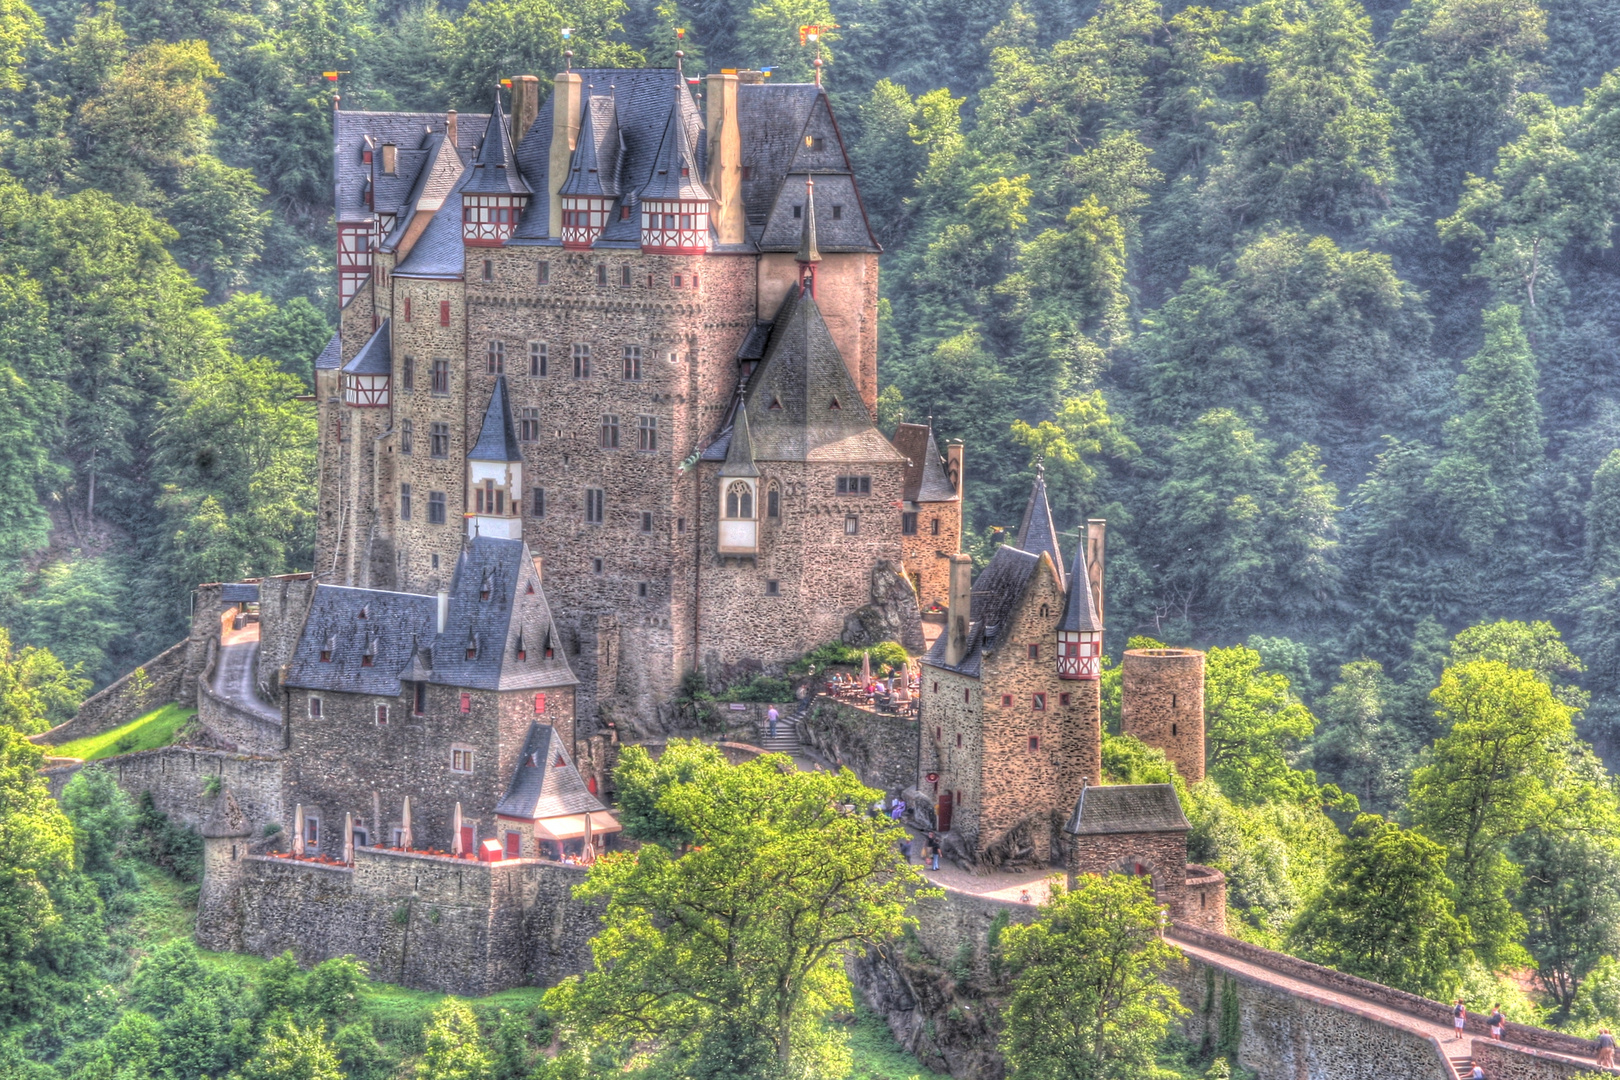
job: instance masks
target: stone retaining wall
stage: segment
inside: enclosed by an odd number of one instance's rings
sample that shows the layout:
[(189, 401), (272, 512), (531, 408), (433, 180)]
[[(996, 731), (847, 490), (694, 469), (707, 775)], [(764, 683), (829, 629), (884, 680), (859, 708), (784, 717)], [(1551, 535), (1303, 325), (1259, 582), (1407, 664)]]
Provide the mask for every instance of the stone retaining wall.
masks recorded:
[(73, 718), (46, 732), (30, 737), (33, 743), (52, 746), (103, 733), (138, 718), (168, 702), (182, 701), (185, 689), (184, 677), (189, 642), (187, 638), (140, 666), (150, 684), (144, 692), (138, 692), (133, 685), (134, 670), (83, 701)]
[[(1222, 935), (1206, 933), (1191, 927), (1178, 925), (1171, 932), (1171, 937), (1264, 967), (1269, 970), (1332, 990), (1349, 993), (1376, 1003), (1421, 1017), (1430, 1022), (1448, 1027), (1452, 1024), (1451, 1006), (1337, 971)], [(1590, 1060), (1597, 1051), (1593, 1041), (1535, 1027), (1510, 1022), (1504, 1027), (1507, 1042)], [(1488, 1036), (1489, 1028), (1485, 1015), (1471, 1012), (1466, 1029), (1473, 1034)]]
[(1489, 1080), (1564, 1080), (1581, 1074), (1620, 1075), (1620, 1069), (1601, 1069), (1587, 1061), (1579, 1061), (1551, 1052), (1483, 1038), (1476, 1038), (1471, 1041), (1473, 1059), (1482, 1066)]
[(800, 727), (799, 734), (802, 742), (835, 763), (848, 766), (869, 786), (891, 792), (902, 791), (917, 784), (920, 729), (918, 719), (876, 714), (821, 695), (816, 699)]
[(1190, 1014), (1183, 1019), (1184, 1034), (1196, 1044), (1213, 1044), (1219, 1032), (1224, 981), (1235, 989), (1240, 1029), (1238, 1060), (1266, 1080), (1456, 1080), (1444, 1050), (1434, 1038), (1386, 1023), (1374, 1014), (1307, 996), (1301, 996), (1243, 974), (1191, 959), (1168, 972)]
[(283, 732), (281, 723), (272, 723), (216, 693), (210, 685), (218, 656), (212, 658), (202, 674), (198, 676), (196, 690), (199, 722), (215, 735), (245, 753), (270, 754), (279, 752), (283, 746)]
[[(180, 746), (173, 746), (104, 759), (89, 766), (112, 771), (120, 787), (134, 799), (150, 791), (155, 807), (179, 823), (198, 829), (213, 803), (205, 791), (210, 777), (219, 776), (256, 830), (264, 822), (285, 820), (282, 804), (282, 763), (277, 759)], [(53, 796), (58, 798), (71, 777), (86, 766), (83, 762), (42, 769)]]
[(374, 978), (418, 989), (474, 996), (522, 985), (548, 986), (591, 965), (589, 938), (599, 929), (600, 908), (574, 901), (570, 890), (584, 880), (588, 869), (531, 859), (511, 860), (491, 864), (373, 848), (359, 848), (352, 867), (250, 855), (235, 862), (237, 878), (227, 900), (199, 913), (199, 935), (214, 946), (270, 957), (289, 950), (305, 965), (352, 954), (366, 963)]

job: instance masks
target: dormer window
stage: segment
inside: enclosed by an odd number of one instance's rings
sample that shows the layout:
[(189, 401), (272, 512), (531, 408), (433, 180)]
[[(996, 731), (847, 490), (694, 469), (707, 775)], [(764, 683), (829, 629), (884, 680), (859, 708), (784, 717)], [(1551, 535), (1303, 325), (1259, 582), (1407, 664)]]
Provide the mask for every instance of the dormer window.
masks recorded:
[(841, 411), (841, 405), (838, 399), (835, 397), (831, 399), (829, 406), (829, 410), (834, 411)]
[(758, 547), (758, 523), (756, 517), (756, 481), (750, 478), (722, 479), (722, 517), (719, 524), (719, 550), (721, 554), (756, 554)]
[(514, 233), (528, 196), (513, 194), (491, 195), (463, 194), (463, 242), (470, 246), (500, 246)]
[(397, 145), (389, 143), (382, 146), (382, 174), (391, 176), (396, 175), (397, 167)]
[(711, 203), (707, 200), (649, 199), (642, 203), (642, 247), (645, 252), (662, 253), (699, 253), (708, 251)]
[(1059, 678), (1069, 680), (1094, 680), (1100, 678), (1101, 633), (1085, 631), (1057, 631), (1058, 644), (1057, 671)]
[(605, 228), (613, 199), (609, 197), (591, 196), (562, 196), (562, 239), (564, 247), (570, 249), (585, 249), (590, 247)]

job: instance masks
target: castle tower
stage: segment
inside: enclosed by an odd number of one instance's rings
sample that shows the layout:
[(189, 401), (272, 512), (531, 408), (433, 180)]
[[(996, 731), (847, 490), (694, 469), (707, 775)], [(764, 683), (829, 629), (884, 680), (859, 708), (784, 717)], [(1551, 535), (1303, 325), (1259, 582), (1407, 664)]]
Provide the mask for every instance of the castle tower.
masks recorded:
[(907, 458), (902, 526), (905, 565), (917, 588), (921, 609), (942, 613), (949, 605), (950, 554), (960, 551), (962, 524), (962, 500), (959, 493), (962, 444), (951, 444), (952, 459), (942, 458), (930, 420), (928, 424), (899, 424), (892, 441)]
[(1205, 776), (1204, 712), (1204, 653), (1196, 650), (1167, 648), (1127, 650), (1123, 657), (1122, 684), (1122, 732), (1163, 751), (1188, 783), (1200, 782)]
[(1060, 587), (1065, 587), (1061, 555), (1044, 480), (1044, 465), (1036, 464), (1036, 476), (1029, 500), (1023, 515), (1016, 543), (1017, 548), (1035, 555), (1047, 553), (1057, 570)]
[(222, 788), (201, 828), (203, 840), (203, 878), (198, 900), (197, 943), (204, 948), (219, 951), (229, 951), (238, 948), (239, 914), (236, 909), (243, 857), (247, 855), (252, 828), (229, 790)]

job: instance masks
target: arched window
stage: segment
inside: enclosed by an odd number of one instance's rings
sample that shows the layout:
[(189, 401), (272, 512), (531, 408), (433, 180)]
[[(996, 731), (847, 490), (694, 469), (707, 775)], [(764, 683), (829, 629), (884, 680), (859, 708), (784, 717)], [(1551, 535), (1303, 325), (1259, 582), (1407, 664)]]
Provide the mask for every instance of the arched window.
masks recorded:
[(742, 481), (736, 481), (728, 486), (726, 494), (726, 517), (732, 519), (753, 519), (753, 494), (750, 485)]

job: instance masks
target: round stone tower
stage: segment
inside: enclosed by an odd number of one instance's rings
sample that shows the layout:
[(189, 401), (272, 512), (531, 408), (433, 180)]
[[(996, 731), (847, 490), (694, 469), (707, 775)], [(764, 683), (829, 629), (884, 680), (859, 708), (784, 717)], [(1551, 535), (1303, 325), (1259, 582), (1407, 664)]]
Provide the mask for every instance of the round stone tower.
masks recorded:
[(252, 832), (250, 824), (229, 790), (221, 789), (200, 831), (203, 838), (203, 877), (198, 902), (196, 941), (204, 948), (219, 951), (228, 951), (240, 948), (240, 915), (237, 902), (243, 859), (248, 853)]
[(1122, 668), (1122, 734), (1133, 736), (1147, 745), (1161, 749), (1188, 783), (1200, 782), (1205, 776), (1204, 713), (1204, 653), (1198, 650), (1166, 648), (1126, 650)]

